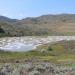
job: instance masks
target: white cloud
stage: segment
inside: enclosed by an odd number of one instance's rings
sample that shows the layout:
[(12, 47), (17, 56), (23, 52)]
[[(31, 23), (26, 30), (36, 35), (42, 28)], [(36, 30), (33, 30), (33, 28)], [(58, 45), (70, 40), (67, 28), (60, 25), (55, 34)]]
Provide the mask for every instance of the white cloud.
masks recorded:
[(7, 13), (3, 13), (2, 16), (8, 16), (8, 14)]

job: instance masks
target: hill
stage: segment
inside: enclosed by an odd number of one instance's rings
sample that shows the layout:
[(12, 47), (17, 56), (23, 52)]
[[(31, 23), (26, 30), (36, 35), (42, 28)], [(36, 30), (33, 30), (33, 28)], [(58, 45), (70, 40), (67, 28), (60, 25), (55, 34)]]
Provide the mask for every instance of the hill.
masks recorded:
[(0, 22), (8, 22), (13, 23), (17, 21), (17, 19), (11, 19), (7, 17), (3, 16), (0, 16)]
[[(28, 36), (35, 35), (40, 35), (38, 36), (43, 35), (75, 35), (75, 14), (60, 14), (58, 15), (45, 15), (37, 17), (31, 17), (25, 18), (21, 20), (12, 19), (5, 17), (1, 16), (0, 19), (0, 26), (5, 32), (6, 33), (8, 33), (5, 35), (12, 36), (21, 36), (30, 35)], [(8, 35), (9, 32), (11, 35)], [(3, 34), (4, 36), (4, 32)], [(1, 34), (3, 33), (0, 33)]]

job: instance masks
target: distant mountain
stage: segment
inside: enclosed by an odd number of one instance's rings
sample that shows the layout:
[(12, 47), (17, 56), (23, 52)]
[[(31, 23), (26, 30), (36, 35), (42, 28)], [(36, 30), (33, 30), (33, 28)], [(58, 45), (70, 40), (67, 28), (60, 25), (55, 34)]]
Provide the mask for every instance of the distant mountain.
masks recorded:
[(44, 15), (37, 17), (30, 17), (20, 20), (19, 22), (26, 24), (26, 23), (30, 24), (28, 23), (43, 23), (47, 22), (48, 23), (61, 22), (75, 22), (75, 14), (62, 14), (58, 15)]
[[(40, 35), (38, 36), (43, 35), (75, 35), (75, 14), (60, 14), (58, 15), (44, 15), (37, 17), (31, 17), (25, 18), (21, 20), (12, 19), (2, 16), (0, 16), (0, 26), (4, 31), (6, 35), (5, 34), (5, 36), (9, 35), (7, 36), (22, 36), (29, 35), (27, 36), (36, 35)], [(0, 33), (1, 35), (2, 37), (2, 33)]]
[(0, 22), (8, 22), (12, 23), (17, 21), (17, 19), (11, 19), (7, 17), (3, 16), (0, 16)]

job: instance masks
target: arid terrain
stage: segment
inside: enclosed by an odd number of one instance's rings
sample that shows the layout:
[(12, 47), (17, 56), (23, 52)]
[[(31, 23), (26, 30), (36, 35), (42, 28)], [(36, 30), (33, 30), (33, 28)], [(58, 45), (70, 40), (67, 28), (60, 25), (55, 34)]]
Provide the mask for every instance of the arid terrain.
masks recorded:
[(0, 53), (0, 75), (75, 75), (75, 36), (38, 36), (34, 37), (30, 36), (25, 36), (27, 37), (8, 37), (0, 38), (0, 50), (1, 48)]
[(0, 0), (0, 75), (75, 75), (75, 0)]
[(0, 16), (0, 35), (1, 37), (6, 36), (33, 36), (31, 35), (36, 36), (44, 36), (45, 35), (46, 36), (55, 35), (53, 36), (58, 35), (66, 35), (64, 36), (71, 35), (75, 35), (75, 14), (65, 14), (53, 15), (47, 14), (49, 15), (44, 15), (37, 17), (30, 17), (24, 18), (20, 20), (16, 19), (11, 19), (7, 17), (3, 16)]
[(34, 62), (36, 63), (30, 62), (25, 62), (25, 65), (24, 63), (18, 64), (12, 64), (8, 63), (10, 64), (5, 64), (5, 65), (1, 67), (0, 71), (0, 75), (75, 75), (75, 67), (66, 66), (58, 65), (53, 64), (49, 62)]
[(16, 19), (11, 19), (7, 17), (3, 16), (0, 16), (0, 75), (75, 75), (75, 14), (60, 14), (58, 15), (44, 15), (37, 17), (28, 17), (20, 20)]

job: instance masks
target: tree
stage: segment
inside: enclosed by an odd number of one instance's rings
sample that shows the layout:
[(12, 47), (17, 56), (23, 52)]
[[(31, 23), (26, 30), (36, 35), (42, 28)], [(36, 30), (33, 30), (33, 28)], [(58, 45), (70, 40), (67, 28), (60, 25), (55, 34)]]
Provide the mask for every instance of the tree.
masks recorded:
[(5, 32), (1, 27), (0, 25), (0, 33), (5, 33)]

